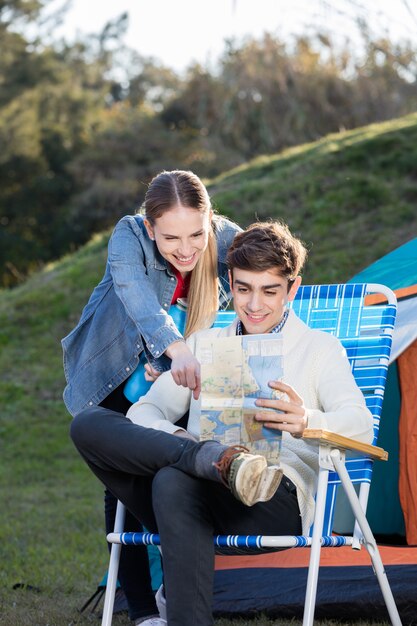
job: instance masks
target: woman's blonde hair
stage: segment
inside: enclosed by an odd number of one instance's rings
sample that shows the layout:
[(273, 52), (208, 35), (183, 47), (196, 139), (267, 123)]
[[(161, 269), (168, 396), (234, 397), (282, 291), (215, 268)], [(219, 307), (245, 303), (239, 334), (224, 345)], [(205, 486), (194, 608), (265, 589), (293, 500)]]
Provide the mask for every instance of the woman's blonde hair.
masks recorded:
[[(160, 172), (151, 182), (146, 193), (144, 203), (141, 209), (149, 223), (153, 226), (156, 220), (166, 212), (178, 205), (197, 210), (204, 214), (211, 211), (212, 207), (208, 191), (197, 175), (190, 171), (174, 170)], [(209, 231), (208, 245), (192, 271), (188, 295), (188, 305), (186, 326), (184, 336), (188, 336), (193, 332), (210, 326), (219, 306), (217, 259), (217, 245), (213, 221)]]

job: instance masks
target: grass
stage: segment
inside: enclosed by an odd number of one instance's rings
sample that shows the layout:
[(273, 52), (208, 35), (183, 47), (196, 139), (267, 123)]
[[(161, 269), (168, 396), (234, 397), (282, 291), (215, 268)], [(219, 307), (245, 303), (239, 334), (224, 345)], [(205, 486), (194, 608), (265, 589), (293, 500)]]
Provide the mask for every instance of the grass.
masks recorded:
[(417, 157), (417, 113), (397, 120), (331, 135), (317, 142), (289, 149), (273, 157), (260, 157), (215, 179), (210, 189), (218, 208), (244, 226), (257, 219), (281, 218), (306, 242), (310, 250), (310, 258), (304, 276), (306, 282), (336, 282), (345, 280), (397, 246), (409, 240), (411, 234), (417, 231), (416, 195)]
[[(9, 593), (8, 601), (2, 606), (5, 613), (0, 618), (0, 624), (7, 624), (7, 626), (97, 626), (101, 623), (98, 614), (81, 614), (75, 609), (68, 595), (58, 594), (48, 598), (36, 591), (16, 590)], [(234, 620), (220, 619), (215, 621), (216, 626), (301, 626), (302, 621), (274, 619), (261, 615), (248, 619), (239, 618)], [(125, 613), (115, 615), (113, 619), (113, 626), (132, 626), (131, 622)], [(340, 622), (328, 620), (320, 622), (320, 626), (340, 626)], [(371, 622), (355, 622), (356, 626), (370, 626)], [(387, 626), (386, 622), (372, 622), (372, 626)]]
[[(50, 265), (14, 290), (0, 292), (0, 498), (1, 504), (0, 541), (0, 624), (6, 626), (57, 626), (98, 623), (95, 617), (79, 614), (78, 609), (97, 586), (107, 566), (101, 487), (77, 454), (68, 437), (69, 417), (61, 399), (64, 385), (60, 340), (75, 324), (92, 289), (104, 271), (108, 233), (96, 237), (78, 252)], [(291, 149), (275, 156), (261, 158), (225, 174), (210, 183), (210, 191), (219, 209), (243, 225), (257, 218), (282, 217), (310, 246), (310, 260), (304, 281), (333, 281), (346, 279), (383, 254), (409, 239), (417, 229), (416, 195), (417, 157), (417, 114), (398, 120), (328, 137), (316, 143)], [(250, 620), (218, 620), (218, 626), (288, 624), (288, 620), (280, 621), (261, 616)], [(127, 616), (115, 618), (114, 624), (128, 624)], [(27, 587), (12, 589), (15, 584), (31, 585)], [(336, 622), (320, 622), (329, 626)]]

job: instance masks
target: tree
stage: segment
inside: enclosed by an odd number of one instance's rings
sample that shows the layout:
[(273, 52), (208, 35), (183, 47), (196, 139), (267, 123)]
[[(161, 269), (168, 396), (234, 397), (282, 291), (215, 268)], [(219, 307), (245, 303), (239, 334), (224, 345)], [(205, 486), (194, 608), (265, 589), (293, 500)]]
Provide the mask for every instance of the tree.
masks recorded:
[[(28, 42), (23, 35), (13, 31), (20, 18), (28, 20), (38, 15), (42, 5), (38, 2), (8, 2), (0, 5), (0, 21), (2, 33), (2, 51), (0, 65), (0, 82), (2, 86), (0, 102), (0, 141), (3, 148), (0, 157), (0, 270), (4, 287), (15, 284), (19, 276), (24, 276), (28, 270), (65, 252), (71, 244), (73, 232), (67, 218), (67, 204), (74, 190), (74, 179), (67, 165), (81, 152), (91, 139), (98, 114), (105, 105), (106, 95), (110, 93), (112, 82), (105, 77), (109, 62), (106, 46), (106, 35), (101, 35), (98, 53), (92, 52), (88, 43), (58, 49)], [(110, 28), (107, 32), (108, 37), (115, 37)]]

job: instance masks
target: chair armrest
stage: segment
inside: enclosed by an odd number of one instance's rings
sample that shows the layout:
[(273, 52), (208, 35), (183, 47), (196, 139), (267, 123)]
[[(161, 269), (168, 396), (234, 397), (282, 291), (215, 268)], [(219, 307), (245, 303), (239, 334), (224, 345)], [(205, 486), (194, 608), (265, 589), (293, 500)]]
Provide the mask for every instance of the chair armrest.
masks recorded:
[(346, 450), (350, 450), (364, 454), (378, 460), (388, 460), (388, 452), (381, 448), (373, 445), (363, 443), (351, 438), (343, 436), (334, 432), (322, 429), (305, 429), (303, 435), (303, 439), (318, 443), (322, 445), (328, 445), (336, 448), (340, 448)]

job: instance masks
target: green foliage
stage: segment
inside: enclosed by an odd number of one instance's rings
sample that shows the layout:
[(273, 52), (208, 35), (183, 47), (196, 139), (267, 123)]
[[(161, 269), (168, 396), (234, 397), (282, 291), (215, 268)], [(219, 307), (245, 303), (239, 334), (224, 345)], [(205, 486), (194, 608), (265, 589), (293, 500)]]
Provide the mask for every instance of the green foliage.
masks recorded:
[(91, 229), (87, 234), (82, 224), (74, 223), (67, 209), (70, 196), (78, 189), (68, 165), (88, 144), (105, 100), (112, 88), (112, 81), (105, 77), (111, 61), (106, 45), (109, 39), (116, 39), (123, 23), (108, 26), (94, 43), (96, 51), (92, 54), (93, 43), (56, 48), (42, 46), (36, 39), (30, 44), (18, 30), (19, 22), (14, 19), (19, 12), (25, 10), (25, 16), (33, 19), (35, 9), (39, 11), (43, 2), (6, 2), (0, 9), (0, 31), (2, 35), (0, 62), (0, 142), (2, 149), (0, 156), (0, 263), (2, 277), (0, 283), (6, 286), (16, 284), (29, 271), (39, 268), (43, 263), (60, 256), (72, 246), (85, 242), (91, 235)]
[(160, 119), (153, 114), (147, 106), (133, 107), (125, 103), (102, 114), (100, 127), (95, 136), (95, 140), (77, 157), (73, 160), (69, 168), (77, 182), (80, 190), (69, 203), (69, 220), (82, 226), (87, 238), (89, 233), (111, 226), (116, 218), (128, 212), (132, 212), (141, 204), (146, 190), (146, 184), (161, 167), (161, 155), (164, 154), (164, 169), (175, 169), (179, 162), (186, 163), (191, 143), (186, 136), (174, 130), (167, 131)]
[[(112, 225), (120, 215), (141, 204), (148, 180), (159, 171), (176, 167), (195, 170), (199, 175), (212, 178), (261, 154), (273, 154), (287, 147), (314, 140), (332, 132), (398, 116), (414, 110), (416, 91), (416, 54), (412, 43), (393, 45), (389, 40), (373, 40), (363, 28), (364, 53), (359, 60), (353, 49), (336, 47), (328, 36), (301, 36), (289, 43), (267, 34), (260, 38), (229, 42), (214, 71), (194, 63), (182, 78), (153, 59), (146, 59), (122, 45), (129, 18), (125, 12), (105, 26), (101, 33), (91, 35), (70, 45), (43, 38), (37, 28), (44, 18), (43, 9), (51, 0), (8, 0), (0, 3), (0, 242), (0, 286), (13, 286), (49, 261), (87, 242), (92, 233)], [(372, 193), (368, 179), (362, 192), (376, 204), (380, 201), (378, 184)], [(26, 25), (31, 25), (32, 39), (28, 40)], [(413, 187), (409, 184), (408, 197), (413, 198)], [(408, 202), (399, 210), (407, 212)]]
[(7, 147), (0, 156), (0, 181), (2, 192), (0, 196), (1, 242), (0, 263), (4, 266), (7, 262), (18, 273), (62, 254), (68, 245), (68, 234), (73, 241), (77, 241), (74, 229), (63, 210), (74, 185), (71, 174), (66, 168), (69, 162), (84, 144), (90, 123), (92, 100), (74, 84), (70, 92), (67, 84), (72, 78), (62, 71), (60, 84), (41, 82), (37, 87), (28, 89), (0, 109), (0, 142)]

